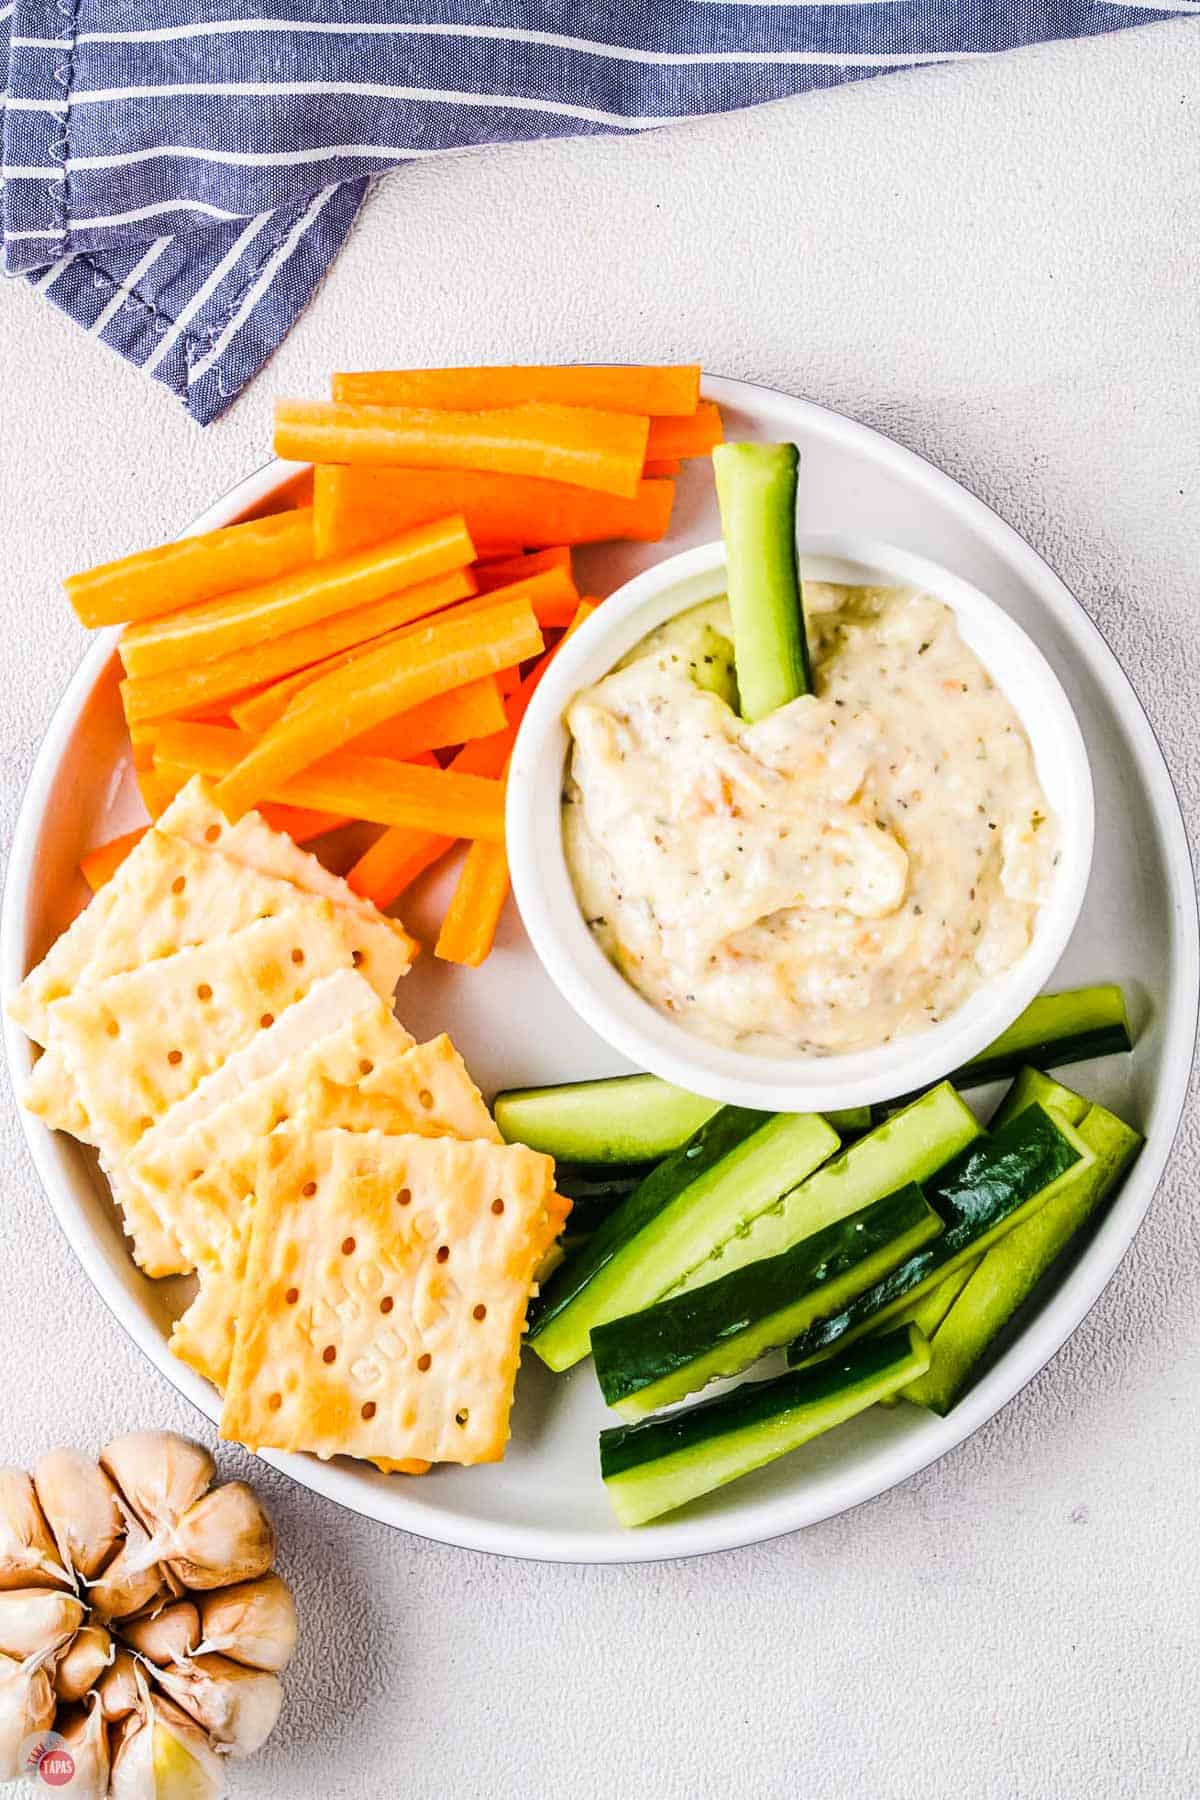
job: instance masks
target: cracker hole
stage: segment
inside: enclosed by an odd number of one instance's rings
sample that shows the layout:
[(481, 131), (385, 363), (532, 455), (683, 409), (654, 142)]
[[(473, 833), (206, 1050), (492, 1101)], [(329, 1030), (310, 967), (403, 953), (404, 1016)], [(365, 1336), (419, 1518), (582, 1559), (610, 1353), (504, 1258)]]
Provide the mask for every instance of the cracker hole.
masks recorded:
[(469, 1412), (467, 1408), (462, 1408), (455, 1413), (455, 1423), (460, 1427), (465, 1427), (469, 1420)]
[(143, 1115), (139, 1122), (139, 1127), (142, 1132), (147, 1132), (153, 1127), (154, 1121), (149, 1115)]
[(356, 1246), (356, 1239), (352, 1236), (348, 1236), (343, 1240), (341, 1248), (343, 1255), (349, 1256), (354, 1253)]
[(497, 1216), (503, 1214), (505, 1207), (504, 1199), (498, 1198), (492, 1202), (491, 1212)]
[(485, 1320), (487, 1313), (487, 1308), (485, 1304), (479, 1303), (473, 1309), (472, 1316), (475, 1320), (480, 1321)]
[(197, 986), (196, 993), (197, 998), (203, 1002), (211, 1000), (213, 991), (210, 985), (206, 983), (202, 983)]
[(270, 1028), (274, 1023), (274, 1015), (269, 1012), (265, 1012), (261, 1017), (259, 1022), (261, 1028), (266, 1029)]
[(293, 1286), (288, 1289), (285, 1294), (285, 1300), (287, 1304), (292, 1305), (297, 1304), (299, 1297), (299, 1289)]
[(450, 1253), (448, 1246), (443, 1245), (438, 1248), (436, 1255), (436, 1259), (439, 1264), (443, 1264), (448, 1261)]
[(293, 964), (299, 966), (303, 964), (305, 960), (305, 954), (302, 948), (298, 947), (294, 947), (291, 952), (291, 960)]
[(322, 1354), (323, 1360), (326, 1364), (331, 1364), (335, 1362), (337, 1353), (335, 1346), (329, 1345), (324, 1350)]
[(361, 1415), (364, 1420), (368, 1421), (374, 1418), (377, 1410), (376, 1403), (372, 1401), (368, 1401), (361, 1407)]
[(271, 1394), (268, 1399), (268, 1403), (270, 1410), (277, 1411), (282, 1407), (282, 1395), (277, 1392)]
[(216, 824), (212, 824), (206, 830), (204, 834), (205, 841), (211, 844), (216, 842), (219, 838), (221, 834), (221, 830), (220, 826)]
[(108, 1036), (114, 1038), (119, 1035), (120, 1027), (118, 1022), (114, 1019), (109, 1019), (106, 1029)]
[(427, 1371), (431, 1366), (432, 1359), (430, 1353), (423, 1353), (417, 1360), (417, 1369), (423, 1372)]
[(362, 950), (355, 949), (352, 953), (352, 966), (356, 969), (360, 967), (365, 959)]
[(418, 1097), (420, 1105), (427, 1110), (432, 1109), (434, 1102), (434, 1097), (432, 1093), (428, 1088), (420, 1090)]
[(186, 884), (186, 880), (184, 876), (179, 876), (171, 883), (171, 890), (173, 894), (178, 895), (184, 892)]
[(189, 1182), (194, 1184), (202, 1179), (204, 1171), (201, 1169), (194, 1169), (189, 1176)]
[(172, 1066), (177, 1066), (183, 1061), (182, 1052), (177, 1049), (172, 1049), (168, 1054), (167, 1061)]
[(302, 1197), (309, 1198), (313, 1197), (317, 1191), (317, 1185), (314, 1181), (309, 1181), (302, 1187), (301, 1191)]
[(386, 1296), (379, 1302), (379, 1309), (381, 1313), (385, 1315), (390, 1313), (393, 1309), (394, 1305), (394, 1299), (390, 1296)]
[(373, 1072), (374, 1065), (372, 1061), (364, 1058), (359, 1061), (359, 1074), (364, 1077), (368, 1076)]
[(397, 1193), (396, 1198), (397, 1204), (401, 1206), (408, 1206), (411, 1202), (412, 1197), (411, 1190), (407, 1188), (401, 1188)]

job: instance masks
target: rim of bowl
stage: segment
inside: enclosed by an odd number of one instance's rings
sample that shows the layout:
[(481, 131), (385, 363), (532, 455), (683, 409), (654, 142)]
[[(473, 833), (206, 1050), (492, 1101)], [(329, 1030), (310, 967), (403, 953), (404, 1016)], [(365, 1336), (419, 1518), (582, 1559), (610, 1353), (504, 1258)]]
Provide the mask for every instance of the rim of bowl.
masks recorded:
[(832, 1110), (892, 1099), (945, 1078), (992, 1042), (1040, 992), (1060, 960), (1083, 907), (1094, 848), (1094, 796), (1088, 753), (1071, 703), (1044, 655), (1020, 625), (982, 591), (931, 560), (864, 535), (802, 536), (798, 541), (806, 578), (848, 582), (883, 579), (928, 590), (953, 609), (963, 638), (1015, 709), (1033, 745), (1038, 775), (1059, 819), (1060, 858), (1052, 888), (1038, 915), (1031, 944), (1014, 964), (986, 982), (946, 1019), (926, 1031), (866, 1050), (826, 1056), (766, 1056), (710, 1042), (662, 1015), (606, 958), (582, 920), (562, 842), (560, 797), (569, 738), (562, 716), (572, 697), (603, 676), (659, 624), (724, 593), (725, 546), (717, 540), (666, 559), (624, 585), (563, 645), (525, 716), (510, 767), (506, 825), (513, 890), (530, 941), (555, 986), (598, 1035), (635, 1065), (714, 1101), (780, 1111)]

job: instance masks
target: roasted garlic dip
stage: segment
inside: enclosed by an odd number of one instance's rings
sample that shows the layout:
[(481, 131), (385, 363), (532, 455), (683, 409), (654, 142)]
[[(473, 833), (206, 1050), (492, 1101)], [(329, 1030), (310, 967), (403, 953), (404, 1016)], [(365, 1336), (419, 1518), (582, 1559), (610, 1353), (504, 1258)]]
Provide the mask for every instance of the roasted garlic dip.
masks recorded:
[(579, 903), (597, 941), (617, 968), (657, 1008), (700, 1037), (761, 1054), (850, 1052), (879, 1046), (937, 1024), (1026, 950), (1057, 859), (1056, 823), (1038, 782), (1029, 740), (1014, 710), (960, 636), (952, 609), (924, 591), (805, 584), (805, 606), (816, 690), (750, 726), (738, 718), (728, 605), (720, 600), (690, 610), (644, 640), (616, 670), (576, 698), (566, 714), (573, 744), (564, 793), (563, 840)]

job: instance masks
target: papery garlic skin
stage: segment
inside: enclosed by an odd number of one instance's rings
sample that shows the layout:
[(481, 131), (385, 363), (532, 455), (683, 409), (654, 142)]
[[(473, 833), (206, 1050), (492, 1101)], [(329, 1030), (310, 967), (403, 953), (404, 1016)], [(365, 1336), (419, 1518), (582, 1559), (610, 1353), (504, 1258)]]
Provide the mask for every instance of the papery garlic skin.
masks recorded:
[(64, 1714), (61, 1710), (53, 1728), (63, 1740), (74, 1764), (74, 1772), (67, 1783), (70, 1800), (104, 1800), (109, 1791), (110, 1755), (107, 1731), (99, 1703), (93, 1698), (86, 1709), (71, 1709)]
[(84, 1622), (84, 1606), (74, 1595), (48, 1589), (31, 1588), (0, 1591), (0, 1653), (15, 1659), (47, 1658), (67, 1644)]
[(25, 1772), (30, 1738), (51, 1728), (55, 1716), (56, 1700), (49, 1675), (45, 1667), (0, 1655), (0, 1783), (14, 1780)]
[(198, 1649), (201, 1637), (200, 1613), (196, 1605), (189, 1601), (178, 1601), (145, 1618), (126, 1621), (121, 1627), (122, 1639), (156, 1665), (183, 1662)]
[(165, 1571), (151, 1553), (151, 1540), (131, 1515), (125, 1540), (117, 1554), (89, 1590), (89, 1601), (97, 1618), (102, 1621), (118, 1620), (144, 1611), (169, 1592)]
[(87, 1581), (97, 1575), (114, 1554), (125, 1535), (125, 1525), (116, 1488), (97, 1463), (73, 1448), (61, 1448), (42, 1456), (34, 1468), (33, 1480), (36, 1494), (64, 1565)]
[(62, 1565), (47, 1522), (39, 1505), (32, 1480), (24, 1470), (0, 1465), (0, 1590), (35, 1587), (72, 1587), (70, 1577)]
[(242, 1481), (232, 1481), (211, 1489), (182, 1515), (161, 1552), (171, 1571), (190, 1589), (209, 1590), (267, 1574), (275, 1560), (275, 1533), (253, 1489)]
[(168, 1699), (147, 1693), (137, 1712), (129, 1717), (113, 1755), (109, 1790), (113, 1800), (218, 1800), (226, 1792), (223, 1765), (197, 1724)]
[(266, 1741), (277, 1722), (283, 1699), (283, 1689), (274, 1673), (250, 1668), (218, 1654), (205, 1654), (180, 1667), (154, 1670), (155, 1679), (186, 1712), (190, 1713), (220, 1748), (235, 1756), (252, 1756)]
[(99, 1463), (116, 1484), (148, 1533), (156, 1533), (172, 1526), (208, 1488), (216, 1475), (215, 1461), (206, 1449), (176, 1433), (165, 1431), (141, 1431), (125, 1434), (111, 1441), (100, 1453)]
[(138, 1704), (139, 1691), (137, 1663), (131, 1653), (123, 1648), (118, 1648), (112, 1663), (96, 1684), (95, 1690), (106, 1722), (115, 1722), (125, 1719), (134, 1712)]
[(89, 1623), (81, 1627), (71, 1642), (56, 1661), (53, 1678), (56, 1695), (64, 1703), (79, 1702), (96, 1684), (115, 1657), (115, 1647), (112, 1637), (102, 1626)]
[(278, 1574), (272, 1572), (262, 1577), (205, 1593), (200, 1604), (202, 1640), (197, 1647), (197, 1653), (218, 1652), (249, 1666), (278, 1673), (284, 1669), (294, 1652), (299, 1631), (295, 1603), (290, 1589)]

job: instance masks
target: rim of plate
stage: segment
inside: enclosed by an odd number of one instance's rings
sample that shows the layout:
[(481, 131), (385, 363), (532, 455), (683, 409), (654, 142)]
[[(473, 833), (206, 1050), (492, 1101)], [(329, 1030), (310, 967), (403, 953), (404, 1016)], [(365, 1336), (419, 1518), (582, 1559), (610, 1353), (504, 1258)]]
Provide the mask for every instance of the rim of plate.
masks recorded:
[[(1178, 974), (1168, 1001), (1167, 1045), (1185, 1040), (1187, 1058), (1167, 1055), (1156, 1091), (1157, 1144), (1148, 1143), (1128, 1180), (1050, 1303), (1025, 1328), (986, 1375), (943, 1420), (931, 1414), (921, 1430), (882, 1448), (852, 1480), (833, 1473), (806, 1487), (725, 1512), (634, 1530), (569, 1530), (494, 1522), (449, 1511), (380, 1476), (298, 1455), (260, 1451), (262, 1459), (303, 1486), (363, 1516), (450, 1546), (533, 1560), (572, 1563), (657, 1562), (733, 1549), (774, 1539), (851, 1510), (932, 1465), (972, 1435), (1025, 1387), (1062, 1348), (1106, 1289), (1143, 1221), (1173, 1149), (1183, 1112), (1200, 1021), (1200, 920), (1190, 847), (1176, 789), (1160, 745), (1135, 689), (1098, 627), (1042, 557), (993, 509), (921, 455), (842, 413), (759, 384), (705, 374), (705, 395), (732, 407), (761, 395), (768, 405), (782, 404), (826, 440), (901, 468), (941, 509), (958, 515), (1011, 566), (1050, 611), (1081, 636), (1081, 647), (1139, 755), (1172, 881), (1172, 947)], [(66, 1163), (79, 1152), (17, 1105), (31, 1157), (58, 1223), (105, 1304), (161, 1374), (215, 1426), (220, 1418), (217, 1397), (208, 1384), (170, 1355), (165, 1338), (108, 1263), (71, 1189)], [(8, 993), (24, 976), (24, 931), (37, 839), (62, 749), (113, 652), (115, 633), (107, 632), (89, 649), (56, 708), (35, 758), (14, 831), (0, 912), (0, 993)], [(194, 535), (245, 516), (297, 473), (297, 465), (271, 462), (254, 471), (220, 497), (180, 535)], [(13, 1091), (33, 1063), (30, 1043), (5, 1014), (2, 1029)]]

